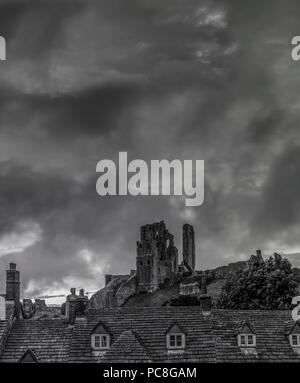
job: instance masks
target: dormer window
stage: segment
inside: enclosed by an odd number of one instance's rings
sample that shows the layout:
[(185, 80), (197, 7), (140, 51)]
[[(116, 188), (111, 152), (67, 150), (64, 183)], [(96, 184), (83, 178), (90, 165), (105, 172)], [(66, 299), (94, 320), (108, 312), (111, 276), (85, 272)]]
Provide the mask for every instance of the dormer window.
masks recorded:
[(300, 335), (298, 334), (291, 334), (290, 337), (290, 343), (292, 347), (300, 347)]
[(256, 345), (256, 336), (252, 334), (239, 334), (238, 337), (238, 345), (241, 347), (255, 347)]
[(256, 335), (250, 325), (250, 324), (245, 321), (243, 322), (242, 322), (237, 332), (237, 334), (238, 346), (241, 347), (245, 348), (249, 347), (256, 347)]
[(295, 323), (289, 333), (289, 340), (290, 344), (297, 353), (299, 353), (300, 351), (300, 326), (299, 322), (295, 322)]
[(93, 341), (92, 348), (97, 349), (104, 349), (109, 348), (109, 335), (105, 334), (106, 335), (102, 334), (104, 335), (93, 335)]
[(177, 324), (175, 324), (171, 326), (167, 332), (166, 337), (167, 348), (171, 350), (174, 349), (184, 349), (185, 347), (185, 334)]
[(110, 335), (107, 330), (102, 324), (98, 324), (94, 329), (91, 335), (91, 346), (94, 351), (103, 351), (107, 350), (110, 346)]
[(180, 348), (184, 347), (184, 334), (171, 334), (167, 336), (169, 337), (168, 344), (168, 348)]

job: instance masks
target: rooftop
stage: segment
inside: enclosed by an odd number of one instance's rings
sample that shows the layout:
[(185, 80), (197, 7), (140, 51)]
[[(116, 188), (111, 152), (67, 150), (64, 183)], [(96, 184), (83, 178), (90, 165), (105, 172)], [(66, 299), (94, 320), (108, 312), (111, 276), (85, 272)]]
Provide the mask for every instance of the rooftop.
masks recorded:
[[(133, 308), (127, 307), (110, 309), (90, 310), (87, 316), (76, 319), (75, 325), (71, 326), (61, 319), (21, 320), (15, 321), (1, 358), (1, 362), (19, 362), (29, 350), (35, 355), (37, 360), (41, 362), (104, 362), (137, 361), (142, 362), (246, 362), (300, 362), (300, 356), (291, 346), (289, 342), (289, 334), (295, 323), (292, 319), (290, 310), (251, 310), (247, 311), (233, 310), (212, 310), (210, 315), (205, 315), (199, 306), (168, 306), (166, 307), (145, 307)], [(99, 356), (94, 356), (91, 345), (91, 334), (100, 323), (110, 336), (111, 348)], [(171, 350), (167, 348), (166, 335), (173, 323), (185, 333), (185, 346), (183, 350)], [(248, 323), (256, 336), (256, 346), (249, 350), (238, 345), (237, 338), (238, 332), (244, 323)]]

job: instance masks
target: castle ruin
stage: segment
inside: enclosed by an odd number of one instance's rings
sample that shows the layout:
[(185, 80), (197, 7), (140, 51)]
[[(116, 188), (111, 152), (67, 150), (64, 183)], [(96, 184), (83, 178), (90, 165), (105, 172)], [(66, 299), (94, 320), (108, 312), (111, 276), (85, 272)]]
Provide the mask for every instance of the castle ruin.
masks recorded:
[(137, 243), (136, 266), (136, 270), (131, 270), (129, 275), (106, 275), (105, 280), (105, 287), (92, 297), (92, 302), (95, 302), (95, 306), (104, 307), (121, 306), (131, 296), (141, 293), (153, 293), (162, 287), (175, 285), (178, 281), (178, 276), (184, 273), (192, 274), (195, 269), (195, 245), (194, 230), (192, 226), (187, 224), (183, 225), (183, 261), (180, 265), (178, 262), (178, 250), (174, 243), (174, 235), (169, 232), (164, 221), (143, 225), (140, 230), (140, 239)]
[(195, 239), (193, 226), (189, 224), (184, 224), (183, 227), (183, 237), (182, 241), (183, 247), (183, 261), (184, 265), (188, 267), (191, 271), (195, 271)]
[(173, 284), (178, 271), (178, 251), (174, 244), (174, 237), (166, 228), (166, 224), (162, 221), (158, 223), (148, 224), (141, 227), (141, 240), (137, 242), (136, 272), (137, 278), (137, 292), (155, 292), (159, 287), (165, 283)]

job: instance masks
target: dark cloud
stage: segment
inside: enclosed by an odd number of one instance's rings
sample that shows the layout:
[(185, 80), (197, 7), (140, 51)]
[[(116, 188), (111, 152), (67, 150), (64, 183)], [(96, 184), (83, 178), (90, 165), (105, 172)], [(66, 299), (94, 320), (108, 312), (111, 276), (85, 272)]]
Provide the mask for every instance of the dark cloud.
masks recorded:
[(26, 220), (40, 221), (41, 219), (49, 217), (50, 214), (54, 215), (67, 208), (68, 204), (72, 202), (79, 188), (74, 182), (55, 174), (41, 174), (31, 170), (25, 165), (16, 164), (9, 162), (1, 162), (0, 173), (0, 197), (1, 225), (0, 227), (2, 235), (12, 230), (19, 221)]
[[(194, 224), (197, 237), (197, 268), (207, 268), (244, 258), (260, 247), (268, 254), (278, 250), (299, 254), (299, 135), (297, 123), (299, 119), (299, 65), (290, 59), (290, 38), (299, 34), (299, 1), (255, 1), (248, 4), (233, 0), (219, 1), (129, 1), (1, 1), (0, 5), (0, 34), (7, 38), (8, 60), (0, 64), (0, 264), (2, 271), (11, 259), (16, 260), (21, 270), (24, 294), (41, 294), (64, 290), (75, 284), (94, 289), (102, 286), (105, 272), (123, 273), (135, 266), (135, 245), (141, 224), (164, 219), (175, 236), (176, 244), (181, 248), (181, 225), (187, 221)], [(96, 193), (96, 163), (103, 158), (117, 159), (118, 151), (127, 150), (130, 159), (205, 159), (205, 204), (198, 208), (185, 208), (182, 200), (165, 197), (99, 197)]]
[(283, 151), (279, 157), (274, 162), (266, 183), (262, 196), (262, 200), (257, 218), (256, 219), (256, 224), (259, 229), (263, 228), (265, 232), (273, 235), (287, 230), (296, 225), (299, 226), (300, 222), (300, 202), (299, 198), (300, 188), (300, 147), (293, 144), (284, 147)]
[[(128, 113), (135, 103), (138, 102), (140, 91), (138, 84), (132, 84), (112, 83), (96, 88), (85, 89), (79, 92), (57, 96), (49, 95), (45, 94), (41, 95), (29, 94), (31, 95), (23, 95), (19, 93), (9, 96), (10, 101), (4, 103), (2, 107), (2, 121), (7, 121), (10, 129), (14, 128), (14, 124), (16, 129), (25, 129), (37, 118), (42, 118), (37, 129), (43, 131), (47, 134), (71, 139), (78, 134), (89, 135), (98, 135), (107, 134), (120, 127), (124, 112)], [(13, 103), (18, 112), (17, 113), (9, 108), (10, 102)], [(3, 129), (8, 129), (4, 122), (2, 125)]]
[(82, 1), (72, 1), (68, 0), (62, 3), (57, 0), (51, 2), (44, 0), (40, 1), (36, 0), (27, 1), (21, 0), (13, 0), (9, 2), (1, 0), (0, 5), (0, 17), (1, 33), (6, 37), (11, 58), (17, 57), (21, 59), (28, 57), (33, 60), (36, 59), (40, 60), (43, 56), (43, 54), (49, 52), (52, 48), (60, 45), (61, 41), (61, 30), (67, 18), (83, 10)]

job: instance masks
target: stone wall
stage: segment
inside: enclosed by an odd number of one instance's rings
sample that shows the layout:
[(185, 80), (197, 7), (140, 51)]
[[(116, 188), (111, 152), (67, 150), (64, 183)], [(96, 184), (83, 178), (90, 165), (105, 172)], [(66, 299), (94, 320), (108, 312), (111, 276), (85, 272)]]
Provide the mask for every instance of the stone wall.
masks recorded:
[(137, 252), (136, 263), (138, 292), (145, 292), (152, 293), (161, 287), (160, 285), (164, 284), (167, 280), (171, 282), (174, 281), (178, 270), (178, 251), (174, 244), (174, 237), (167, 229), (164, 221), (148, 224), (141, 227), (141, 236), (140, 241), (137, 241)]
[(200, 294), (201, 290), (200, 289), (198, 281), (193, 283), (187, 284), (182, 284), (181, 282), (180, 286), (179, 295), (196, 295)]

